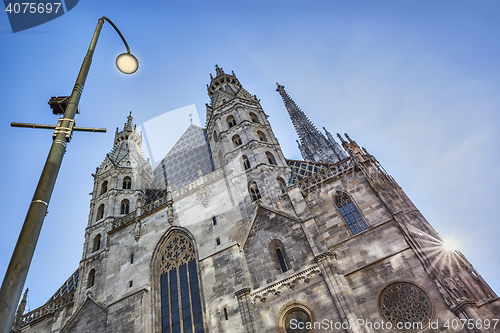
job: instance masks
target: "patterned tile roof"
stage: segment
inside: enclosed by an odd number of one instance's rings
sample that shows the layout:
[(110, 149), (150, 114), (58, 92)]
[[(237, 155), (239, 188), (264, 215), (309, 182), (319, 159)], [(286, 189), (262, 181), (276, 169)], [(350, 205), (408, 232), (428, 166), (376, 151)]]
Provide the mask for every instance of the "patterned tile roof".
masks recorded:
[(48, 303), (53, 301), (75, 290), (78, 282), (79, 273), (79, 269), (77, 269), (64, 283), (53, 295), (47, 302)]
[(203, 175), (207, 174), (213, 171), (214, 167), (210, 148), (205, 130), (202, 128), (191, 124), (189, 127), (153, 172), (154, 180), (151, 189), (166, 189), (165, 173), (173, 191), (199, 178), (199, 169)]

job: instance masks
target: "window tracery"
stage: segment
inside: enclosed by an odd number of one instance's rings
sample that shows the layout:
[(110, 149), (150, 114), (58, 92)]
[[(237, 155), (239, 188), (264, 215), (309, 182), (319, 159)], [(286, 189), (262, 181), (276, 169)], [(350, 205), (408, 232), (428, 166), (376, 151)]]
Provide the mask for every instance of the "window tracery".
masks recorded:
[(367, 229), (367, 226), (350, 197), (346, 193), (342, 192), (336, 196), (335, 203), (341, 213), (343, 218), (347, 224), (353, 235), (366, 229)]
[(247, 156), (246, 155), (242, 155), (244, 156), (242, 157), (244, 170), (247, 170), (251, 168), (251, 166)]
[(232, 116), (228, 116), (227, 119), (228, 128), (230, 128), (236, 126), (236, 121), (234, 117)]
[(241, 146), (242, 142), (239, 135), (234, 135), (232, 138), (232, 140), (235, 148), (236, 147)]
[(204, 332), (199, 281), (194, 248), (193, 244), (187, 236), (181, 233), (176, 232), (169, 237), (159, 254), (158, 259), (159, 259), (161, 294), (161, 320), (162, 332)]
[(251, 112), (250, 114), (249, 114), (252, 121), (252, 122), (256, 123), (260, 123), (258, 118), (255, 114)]
[(123, 199), (121, 203), (121, 208), (120, 213), (123, 215), (129, 214), (130, 210), (130, 203), (128, 199)]
[(269, 152), (266, 152), (266, 156), (269, 164), (273, 165), (277, 165), (276, 159), (275, 158), (273, 154)]
[(432, 315), (432, 305), (429, 297), (423, 289), (412, 283), (408, 282), (395, 282), (384, 288), (379, 297), (379, 309), (382, 315), (387, 321), (392, 323), (394, 328), (399, 324), (403, 323), (403, 328), (398, 330), (405, 332), (415, 332), (424, 329), (431, 319)]
[(126, 176), (123, 180), (123, 189), (131, 189), (131, 178), (128, 176)]
[(252, 201), (256, 201), (260, 199), (261, 199), (261, 195), (256, 183), (254, 182), (250, 182), (248, 188)]
[(264, 142), (268, 142), (267, 138), (263, 132), (262, 131), (258, 131), (257, 133), (260, 141)]

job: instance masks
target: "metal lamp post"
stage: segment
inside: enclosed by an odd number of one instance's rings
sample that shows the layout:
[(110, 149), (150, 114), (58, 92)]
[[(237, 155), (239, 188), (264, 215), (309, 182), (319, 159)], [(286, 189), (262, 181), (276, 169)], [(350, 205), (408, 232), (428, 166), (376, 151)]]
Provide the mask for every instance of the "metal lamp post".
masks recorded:
[(82, 131), (105, 132), (105, 129), (82, 128), (74, 126), (74, 119), (83, 89), (91, 64), (94, 51), (104, 20), (108, 21), (118, 33), (126, 46), (127, 52), (118, 56), (116, 63), (119, 70), (127, 74), (133, 74), (138, 68), (138, 61), (130, 52), (129, 47), (120, 31), (108, 18), (102, 16), (99, 20), (88, 50), (82, 65), (63, 117), (59, 119), (56, 126), (48, 125), (14, 123), (10, 126), (19, 127), (54, 129), (52, 144), (32, 200), (0, 290), (0, 333), (9, 333), (13, 322), (17, 305), (19, 301), (36, 245), (47, 210), (51, 196), (67, 145), (71, 138), (73, 131)]

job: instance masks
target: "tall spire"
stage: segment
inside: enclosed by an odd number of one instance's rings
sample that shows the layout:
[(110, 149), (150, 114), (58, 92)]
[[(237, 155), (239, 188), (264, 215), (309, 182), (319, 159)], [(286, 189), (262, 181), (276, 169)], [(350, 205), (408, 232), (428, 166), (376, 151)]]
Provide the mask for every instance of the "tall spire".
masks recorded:
[(300, 108), (286, 92), (283, 85), (276, 83), (277, 87), (276, 91), (280, 93), (291, 120), (299, 137), (298, 146), (303, 158), (308, 161), (327, 163), (335, 163), (347, 157), (346, 153), (342, 149), (329, 132), (325, 128), (326, 137), (317, 129), (311, 121)]

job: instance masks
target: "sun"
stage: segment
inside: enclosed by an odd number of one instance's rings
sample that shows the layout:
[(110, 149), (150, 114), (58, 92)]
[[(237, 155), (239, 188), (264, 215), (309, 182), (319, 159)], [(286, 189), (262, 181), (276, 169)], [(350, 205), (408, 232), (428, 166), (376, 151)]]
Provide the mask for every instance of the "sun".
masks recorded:
[(445, 251), (452, 252), (456, 250), (458, 250), (459, 246), (458, 241), (455, 239), (449, 237), (445, 237), (442, 241), (442, 246)]

